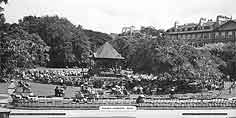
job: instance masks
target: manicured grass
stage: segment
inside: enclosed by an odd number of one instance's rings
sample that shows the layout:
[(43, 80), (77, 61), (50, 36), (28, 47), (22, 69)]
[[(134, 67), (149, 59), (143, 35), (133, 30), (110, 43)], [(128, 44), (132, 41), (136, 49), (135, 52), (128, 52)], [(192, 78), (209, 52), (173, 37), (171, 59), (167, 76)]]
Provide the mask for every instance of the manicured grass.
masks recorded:
[(6, 99), (8, 97), (4, 96), (0, 96), (0, 101), (2, 99)]
[[(37, 83), (30, 83), (32, 90), (35, 95), (43, 96), (47, 96), (54, 95), (54, 90), (56, 86), (56, 85), (41, 84)], [(67, 89), (65, 91), (65, 97), (73, 97), (76, 91), (80, 90), (79, 89), (78, 87), (67, 86)]]
[(0, 83), (0, 94), (6, 94), (7, 93), (7, 89), (8, 85), (7, 83)]
[[(32, 90), (35, 95), (40, 96), (49, 96), (54, 95), (54, 90), (56, 86), (56, 85), (43, 84), (37, 83), (30, 83), (31, 87)], [(75, 92), (78, 91), (78, 87), (74, 87), (68, 86), (65, 92), (65, 97), (70, 97), (74, 96)], [(7, 88), (9, 84), (5, 83), (0, 83), (0, 93), (5, 94), (7, 94)]]

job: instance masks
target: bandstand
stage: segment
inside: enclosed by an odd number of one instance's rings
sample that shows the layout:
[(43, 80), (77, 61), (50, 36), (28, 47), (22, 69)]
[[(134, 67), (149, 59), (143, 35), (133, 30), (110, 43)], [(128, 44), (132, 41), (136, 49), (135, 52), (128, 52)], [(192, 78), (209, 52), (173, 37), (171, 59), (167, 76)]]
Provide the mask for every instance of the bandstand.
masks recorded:
[(105, 79), (109, 81), (110, 80), (115, 80), (121, 78), (122, 76), (120, 72), (121, 72), (121, 68), (119, 65), (124, 59), (124, 57), (123, 57), (114, 49), (112, 45), (107, 42), (99, 48), (91, 57), (91, 62), (93, 62), (93, 64), (91, 64), (91, 69), (90, 74), (93, 75), (93, 79), (98, 79), (103, 80)]

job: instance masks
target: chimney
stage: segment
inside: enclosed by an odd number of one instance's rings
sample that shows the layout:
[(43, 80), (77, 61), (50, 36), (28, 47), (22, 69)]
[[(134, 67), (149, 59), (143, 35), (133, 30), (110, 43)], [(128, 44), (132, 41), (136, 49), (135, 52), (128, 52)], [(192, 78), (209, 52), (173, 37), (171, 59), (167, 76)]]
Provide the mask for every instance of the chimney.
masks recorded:
[(174, 27), (176, 30), (178, 22), (179, 21), (175, 21), (174, 23)]
[(220, 15), (218, 15), (216, 19), (216, 25), (219, 26), (220, 25), (219, 21)]

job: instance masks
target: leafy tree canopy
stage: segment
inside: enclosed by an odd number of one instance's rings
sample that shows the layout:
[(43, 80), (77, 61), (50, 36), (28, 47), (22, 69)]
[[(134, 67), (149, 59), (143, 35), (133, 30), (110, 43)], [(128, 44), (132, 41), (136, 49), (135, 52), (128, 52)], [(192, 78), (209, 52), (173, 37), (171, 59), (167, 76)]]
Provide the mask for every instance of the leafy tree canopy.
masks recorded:
[(88, 38), (89, 42), (90, 40), (92, 52), (93, 50), (94, 52), (101, 46), (106, 42), (110, 41), (112, 40), (111, 36), (105, 33), (98, 32), (90, 30), (84, 29), (85, 34)]
[(236, 45), (234, 43), (230, 43), (231, 42), (227, 43), (223, 43), (209, 44), (201, 48), (209, 51), (210, 51), (212, 55), (213, 55), (217, 58), (214, 59), (220, 59), (224, 61), (225, 61), (226, 64), (222, 67), (220, 68), (223, 73), (227, 75), (229, 75), (233, 78), (236, 78), (236, 73), (235, 75), (236, 69)]
[(87, 37), (84, 33), (81, 26), (76, 26), (74, 25), (69, 21), (65, 18), (61, 18), (57, 16), (47, 16), (41, 17), (31, 16), (27, 16), (20, 20), (19, 22), (20, 26), (22, 26), (24, 30), (28, 31), (30, 33), (36, 33), (45, 41), (47, 45), (51, 47), (50, 54), (50, 63), (48, 63), (48, 66), (55, 67), (63, 67), (73, 65), (78, 65), (75, 63), (78, 63), (81, 59), (83, 54), (86, 58), (89, 53), (90, 47), (90, 45)]
[(112, 41), (113, 46), (126, 58), (126, 67), (132, 68), (135, 72), (142, 73), (153, 74), (157, 75), (167, 73), (171, 76), (172, 79), (193, 79), (195, 80), (210, 79), (214, 78), (219, 80), (222, 76), (222, 74), (218, 68), (221, 64), (224, 64), (224, 61), (218, 59), (208, 51), (206, 50), (196, 49), (196, 48), (186, 44), (184, 41), (178, 40), (165, 40), (162, 36), (155, 38), (147, 38), (143, 37), (139, 38), (133, 38), (132, 40), (126, 37), (121, 37), (116, 40)]
[(11, 24), (13, 25), (8, 24), (4, 24), (1, 28), (0, 35), (1, 39), (0, 43), (1, 47), (1, 51), (0, 55), (1, 59), (1, 72), (3, 75), (9, 74), (17, 70), (19, 70), (27, 68), (31, 68), (37, 65), (43, 66), (48, 60), (49, 62), (49, 56), (47, 53), (49, 50), (49, 48), (43, 40), (36, 34), (30, 34), (22, 29), (21, 27), (16, 24)]

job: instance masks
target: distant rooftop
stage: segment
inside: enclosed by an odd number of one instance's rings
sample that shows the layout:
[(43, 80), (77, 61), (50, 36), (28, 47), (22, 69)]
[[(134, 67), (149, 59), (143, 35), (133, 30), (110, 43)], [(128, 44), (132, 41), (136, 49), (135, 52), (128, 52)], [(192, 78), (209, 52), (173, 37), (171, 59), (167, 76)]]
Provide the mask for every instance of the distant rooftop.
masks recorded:
[(205, 18), (201, 18), (199, 21), (199, 23), (189, 23), (181, 25), (179, 25), (175, 24), (175, 26), (170, 28), (170, 29), (167, 30), (167, 32), (172, 32), (187, 31), (202, 30), (207, 30), (212, 29), (224, 24), (229, 21), (233, 21), (236, 22), (236, 19), (232, 20), (232, 17), (230, 18), (226, 16), (223, 16), (219, 15), (218, 17), (217, 15), (216, 21), (214, 21), (211, 19), (206, 20)]

